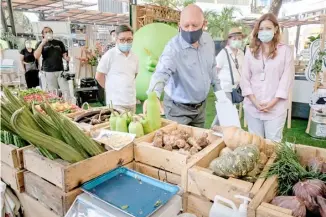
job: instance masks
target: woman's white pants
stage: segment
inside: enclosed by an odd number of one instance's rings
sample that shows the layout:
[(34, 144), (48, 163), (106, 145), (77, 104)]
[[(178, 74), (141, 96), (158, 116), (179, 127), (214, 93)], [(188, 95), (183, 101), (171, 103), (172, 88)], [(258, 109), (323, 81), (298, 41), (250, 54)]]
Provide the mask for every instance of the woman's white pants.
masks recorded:
[(269, 140), (277, 142), (281, 142), (282, 140), (283, 131), (287, 115), (287, 112), (286, 112), (280, 116), (272, 120), (261, 120), (257, 118), (253, 117), (247, 112), (245, 110), (245, 118), (247, 122), (249, 132), (260, 136)]

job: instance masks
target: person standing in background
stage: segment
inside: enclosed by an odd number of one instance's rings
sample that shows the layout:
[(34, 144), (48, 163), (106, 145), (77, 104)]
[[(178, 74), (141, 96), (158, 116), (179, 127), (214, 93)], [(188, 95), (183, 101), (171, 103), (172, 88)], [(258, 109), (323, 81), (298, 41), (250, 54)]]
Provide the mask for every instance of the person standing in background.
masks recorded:
[[(232, 28), (229, 32), (228, 37), (228, 41), (226, 47), (220, 51), (216, 57), (216, 64), (218, 76), (219, 77), (222, 90), (224, 91), (228, 99), (232, 102), (232, 90), (238, 86), (240, 82), (241, 73), (241, 69), (243, 62), (244, 58), (244, 54), (242, 50), (242, 45), (244, 36), (240, 28)], [(217, 114), (214, 120), (212, 126), (219, 124)]]
[(290, 47), (284, 44), (280, 43), (280, 27), (276, 17), (273, 14), (269, 13), (264, 15), (259, 19), (254, 28), (250, 48), (246, 52), (242, 70), (241, 85), (243, 96), (245, 97), (244, 104), (245, 117), (248, 124), (249, 132), (277, 142), (281, 142), (284, 125), (286, 120), (288, 104), (288, 97), (294, 81), (294, 64), (293, 55)]
[(38, 59), (42, 56), (42, 68), (40, 74), (41, 79), (42, 83), (42, 88), (49, 91), (53, 91), (59, 89), (63, 92), (69, 94), (69, 87), (68, 82), (64, 76), (64, 72), (63, 59), (69, 62), (70, 58), (66, 49), (63, 43), (59, 40), (53, 39), (53, 30), (49, 27), (43, 27), (42, 34), (43, 40), (36, 45), (36, 49), (34, 53), (35, 58)]
[(113, 108), (119, 110), (136, 112), (136, 77), (138, 73), (138, 58), (131, 50), (133, 39), (133, 34), (132, 30), (129, 26), (125, 25), (119, 25), (116, 30), (117, 35), (116, 40), (116, 47), (109, 50), (103, 55), (99, 63), (97, 68), (96, 79), (101, 87), (105, 88), (106, 101), (106, 105), (113, 104)]
[(111, 36), (110, 41), (111, 42), (107, 45), (105, 50), (104, 53), (109, 50), (115, 47), (116, 43), (116, 30), (112, 30), (111, 32), (110, 30), (110, 38)]
[(215, 51), (214, 41), (210, 35), (203, 31), (206, 23), (203, 12), (197, 5), (191, 4), (184, 8), (180, 17), (180, 33), (168, 42), (161, 56), (157, 65), (156, 70), (151, 79), (150, 86), (147, 93), (155, 91), (159, 99), (164, 90), (164, 111), (167, 119), (178, 122), (180, 124), (188, 125), (198, 127), (204, 127), (206, 116), (206, 101), (211, 85), (215, 91), (220, 91), (220, 85), (216, 70)]
[(26, 40), (25, 43), (25, 48), (20, 51), (21, 68), (25, 74), (25, 78), (27, 86), (27, 88), (33, 88), (39, 86), (39, 76), (38, 63), (34, 56), (34, 50), (32, 47), (31, 41), (30, 40)]

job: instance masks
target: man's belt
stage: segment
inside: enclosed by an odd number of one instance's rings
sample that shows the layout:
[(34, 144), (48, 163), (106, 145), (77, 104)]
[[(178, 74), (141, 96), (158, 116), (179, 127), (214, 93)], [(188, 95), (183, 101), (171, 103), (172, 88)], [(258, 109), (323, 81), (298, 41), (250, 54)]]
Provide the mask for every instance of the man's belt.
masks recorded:
[(197, 109), (201, 107), (205, 102), (205, 100), (201, 102), (196, 104), (180, 103), (175, 102), (173, 103), (178, 104), (188, 107), (195, 109)]

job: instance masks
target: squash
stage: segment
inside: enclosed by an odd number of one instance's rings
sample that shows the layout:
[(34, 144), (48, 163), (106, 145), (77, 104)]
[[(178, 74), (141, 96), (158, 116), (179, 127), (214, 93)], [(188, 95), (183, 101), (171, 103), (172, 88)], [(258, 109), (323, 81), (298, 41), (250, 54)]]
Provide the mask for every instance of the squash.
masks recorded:
[(147, 112), (146, 116), (149, 122), (150, 127), (152, 130), (156, 130), (160, 128), (161, 126), (161, 116), (160, 112), (161, 108), (160, 102), (155, 92), (151, 92), (148, 94), (147, 107)]
[(144, 130), (142, 124), (134, 117), (132, 122), (130, 123), (128, 129), (130, 134), (131, 133), (136, 135), (136, 138), (138, 138), (142, 136), (144, 136)]
[(234, 150), (238, 147), (247, 145), (251, 144), (256, 146), (259, 147), (260, 151), (266, 153), (266, 144), (265, 139), (261, 137), (243, 130), (243, 129), (236, 127), (232, 126), (228, 127), (215, 126), (212, 128), (215, 132), (222, 133), (223, 135), (223, 139), (226, 146), (233, 150)]
[(117, 117), (116, 122), (116, 131), (121, 132), (129, 133), (128, 132), (128, 130), (127, 119), (121, 115)]
[(249, 145), (245, 146), (241, 146), (235, 149), (233, 152), (227, 153), (215, 159), (210, 163), (209, 168), (213, 170), (216, 175), (224, 177), (243, 177), (248, 173), (253, 170), (258, 162), (260, 155), (259, 149), (254, 145)]
[(117, 115), (118, 117), (117, 113), (113, 112), (112, 112), (109, 120), (110, 128), (111, 131), (115, 131), (116, 129)]

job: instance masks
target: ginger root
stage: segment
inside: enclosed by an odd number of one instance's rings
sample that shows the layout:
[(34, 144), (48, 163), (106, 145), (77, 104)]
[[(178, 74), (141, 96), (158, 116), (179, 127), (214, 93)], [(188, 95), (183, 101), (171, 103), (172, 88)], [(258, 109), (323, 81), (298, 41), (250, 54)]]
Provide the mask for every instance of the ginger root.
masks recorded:
[(176, 147), (181, 148), (183, 148), (187, 146), (188, 145), (186, 141), (182, 139), (179, 139), (174, 143)]
[(154, 137), (153, 144), (154, 147), (162, 148), (163, 146), (163, 132), (159, 130), (159, 131), (156, 132)]
[(191, 155), (193, 155), (199, 152), (199, 148), (198, 150), (196, 146), (192, 146), (194, 147), (191, 147), (190, 152)]
[(203, 133), (203, 135), (199, 138), (198, 138), (196, 142), (198, 145), (198, 146), (203, 148), (207, 147), (210, 143), (210, 141), (208, 139), (208, 135), (207, 133)]
[(197, 143), (196, 139), (193, 137), (189, 137), (187, 141), (189, 144), (189, 145), (194, 147), (198, 150), (201, 150), (202, 149)]
[(169, 143), (168, 145), (164, 145), (163, 149), (170, 151), (174, 150), (173, 149), (171, 145)]

